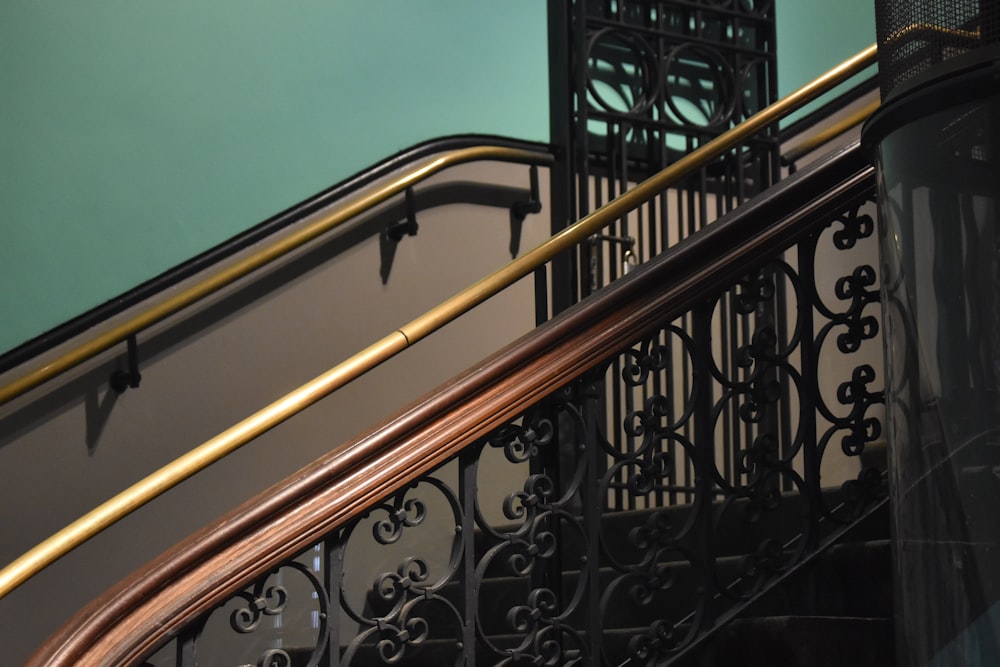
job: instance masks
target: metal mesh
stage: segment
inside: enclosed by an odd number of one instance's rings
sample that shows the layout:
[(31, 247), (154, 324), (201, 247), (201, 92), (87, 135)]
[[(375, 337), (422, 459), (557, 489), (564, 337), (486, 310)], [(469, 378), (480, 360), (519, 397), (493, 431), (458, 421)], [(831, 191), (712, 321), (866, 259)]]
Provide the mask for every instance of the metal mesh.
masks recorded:
[(1000, 0), (876, 0), (876, 17), (882, 99), (886, 99), (900, 85), (928, 69), (952, 58), (1000, 41)]

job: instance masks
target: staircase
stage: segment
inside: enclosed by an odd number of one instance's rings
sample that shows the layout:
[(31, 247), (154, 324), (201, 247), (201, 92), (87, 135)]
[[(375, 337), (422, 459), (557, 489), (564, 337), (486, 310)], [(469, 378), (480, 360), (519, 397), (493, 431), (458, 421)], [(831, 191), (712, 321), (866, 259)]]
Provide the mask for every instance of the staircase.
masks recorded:
[[(872, 412), (882, 401), (873, 367), (854, 358), (878, 333), (869, 311), (878, 298), (872, 268), (864, 264), (836, 281), (832, 296), (819, 292), (815, 272), (822, 245), (849, 252), (874, 229), (865, 210), (873, 191), (872, 169), (853, 146), (794, 176), (518, 341), (355, 442), (345, 444), (173, 550), (102, 597), (28, 664), (291, 665), (551, 664), (558, 665), (892, 664), (884, 474), (860, 459), (881, 434)], [(732, 313), (733, 327), (720, 326), (719, 309)], [(843, 360), (821, 366), (827, 353)]]
[[(892, 582), (889, 539), (888, 505), (882, 504), (829, 548), (769, 590), (757, 592), (742, 613), (675, 662), (680, 667), (706, 665), (750, 667), (780, 665), (791, 667), (835, 666), (880, 667), (895, 664), (892, 627)], [(608, 600), (609, 609), (602, 638), (605, 665), (646, 664), (646, 657), (682, 642), (692, 624), (680, 622), (670, 633), (663, 632), (643, 642), (660, 618), (683, 618), (692, 611), (685, 605), (695, 596), (696, 574), (687, 560), (659, 563), (664, 585), (647, 598), (625, 593)], [(531, 596), (530, 581), (493, 560), (478, 590), (481, 627), (487, 643), (516, 655), (522, 636), (510, 633), (509, 611)], [(606, 517), (600, 530), (610, 544), (628, 544), (646, 524), (682, 525), (688, 521), (691, 507), (683, 506), (661, 511), (621, 512)], [(750, 531), (719, 531), (729, 537), (719, 543), (716, 555), (716, 576), (731, 583), (731, 590), (740, 590), (757, 545)], [(453, 665), (462, 652), (453, 640), (428, 639), (407, 649), (401, 664)], [(781, 504), (780, 511), (765, 518), (754, 532), (771, 533), (809, 513), (794, 495)], [(363, 641), (348, 655), (340, 655), (345, 664), (382, 664), (376, 640)], [(565, 564), (585, 562), (585, 546), (570, 533), (561, 544), (559, 558)], [(391, 614), (393, 606), (374, 592), (367, 593), (365, 615), (372, 618)], [(491, 549), (502, 544), (476, 531), (476, 560), (481, 563)], [(564, 594), (587, 574), (577, 568), (562, 572), (559, 585)], [(457, 608), (463, 604), (461, 587), (454, 582), (441, 591), (442, 597)], [(423, 618), (430, 628), (448, 623), (447, 614), (431, 609)], [(617, 576), (613, 568), (604, 567), (598, 575), (601, 590), (608, 590)], [(478, 654), (475, 665), (495, 665), (498, 657)], [(580, 627), (586, 623), (579, 613), (566, 618), (569, 626)], [(503, 533), (506, 540), (515, 539), (519, 526), (511, 525)], [(745, 502), (735, 514), (752, 512)], [(570, 663), (578, 657), (567, 651)], [(827, 500), (836, 503), (835, 492)], [(299, 657), (308, 659), (308, 650)]]
[(830, 667), (848, 665), (860, 667), (882, 667), (896, 664), (892, 620), (892, 574), (889, 537), (888, 507), (884, 506), (800, 572), (792, 576), (752, 605), (740, 616), (722, 628), (699, 654), (677, 664), (753, 667), (776, 665)]

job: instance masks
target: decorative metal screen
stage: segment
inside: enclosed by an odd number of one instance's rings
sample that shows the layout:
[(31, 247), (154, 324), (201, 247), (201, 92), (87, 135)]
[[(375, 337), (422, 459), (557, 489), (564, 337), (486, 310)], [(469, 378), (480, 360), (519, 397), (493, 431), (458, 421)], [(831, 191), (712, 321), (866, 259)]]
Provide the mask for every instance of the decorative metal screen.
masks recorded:
[[(625, 0), (591, 0), (573, 3), (571, 19), (573, 103), (576, 217), (580, 217), (750, 116), (776, 100), (774, 13), (771, 2), (748, 0), (712, 2)], [(589, 260), (584, 262), (583, 295), (620, 275), (631, 265), (652, 257), (771, 184), (778, 176), (777, 144), (766, 133), (740, 146), (634, 214), (626, 217), (594, 241)]]
[(876, 20), (879, 49), (879, 72), (883, 100), (887, 99), (899, 86), (942, 63), (978, 49), (1000, 42), (1000, 3), (996, 0), (876, 0)]
[[(773, 3), (736, 0), (723, 2), (593, 0), (570, 4), (573, 142), (572, 185), (577, 216), (584, 215), (770, 104), (777, 98)], [(590, 239), (580, 255), (580, 295), (597, 290), (704, 227), (776, 181), (779, 175), (778, 139), (767, 131), (736, 148)], [(785, 281), (777, 280), (774, 296), (755, 305), (753, 313), (737, 313), (738, 303), (721, 302), (707, 330), (696, 334), (690, 316), (676, 323), (678, 338), (712, 334), (720, 344), (719, 370), (727, 375), (737, 370), (733, 351), (749, 343), (747, 317), (785, 329)], [(657, 389), (651, 386), (626, 389), (610, 380), (603, 389), (608, 422), (618, 422)], [(682, 353), (663, 360), (666, 381), (679, 383), (666, 390), (671, 396), (685, 393), (682, 379), (690, 370), (691, 359)], [(685, 502), (685, 471), (680, 468), (656, 483), (672, 501)], [(611, 434), (610, 448), (624, 453), (634, 451), (634, 437), (624, 432)], [(614, 484), (611, 488), (614, 506), (622, 510), (635, 509), (634, 502)], [(627, 360), (621, 359), (608, 374), (616, 377), (629, 370)], [(732, 405), (726, 405), (719, 421), (729, 424), (735, 419)], [(782, 417), (769, 408), (761, 418), (773, 424)], [(671, 349), (681, 349), (675, 339)]]

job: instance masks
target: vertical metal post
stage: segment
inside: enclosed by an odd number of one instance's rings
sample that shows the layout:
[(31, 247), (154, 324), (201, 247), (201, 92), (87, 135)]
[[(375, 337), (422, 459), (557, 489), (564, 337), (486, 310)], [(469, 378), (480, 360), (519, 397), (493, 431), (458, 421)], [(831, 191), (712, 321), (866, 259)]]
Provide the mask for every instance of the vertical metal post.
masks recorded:
[[(818, 521), (823, 512), (821, 482), (820, 476), (822, 460), (818, 450), (817, 407), (822, 398), (819, 383), (819, 358), (815, 337), (813, 290), (802, 289), (797, 300), (797, 314), (800, 331), (800, 359), (803, 386), (799, 393), (799, 427), (803, 435), (803, 476), (809, 509), (808, 542), (806, 547), (810, 552), (819, 545)], [(818, 233), (799, 243), (797, 250), (800, 281), (805, 286), (816, 285), (815, 260), (819, 238)]]
[(326, 621), (329, 631), (327, 649), (322, 663), (331, 667), (338, 667), (340, 663), (340, 633), (341, 603), (340, 592), (343, 585), (344, 565), (344, 553), (345, 545), (342, 540), (343, 530), (339, 530), (327, 537), (323, 544), (324, 554), (324, 580), (326, 592), (328, 599), (328, 617)]
[(180, 667), (195, 667), (195, 634), (192, 632), (188, 632), (181, 635), (177, 638), (177, 649), (176, 664)]
[(457, 574), (458, 583), (462, 602), (462, 612), (464, 616), (461, 651), (465, 659), (464, 665), (476, 665), (476, 623), (478, 600), (478, 588), (476, 579), (475, 526), (476, 481), (477, 463), (482, 448), (481, 444), (465, 448), (459, 455), (459, 500), (461, 504), (461, 539), (463, 547), (462, 564)]
[[(572, 93), (570, 89), (571, 53), (571, 33), (570, 3), (565, 0), (549, 0), (548, 9), (550, 108), (550, 141), (556, 160), (550, 171), (550, 202), (551, 230), (553, 234), (559, 232), (573, 222), (577, 217), (573, 202), (573, 168), (574, 158)], [(552, 315), (558, 314), (576, 302), (578, 290), (578, 267), (576, 251), (567, 251), (554, 258), (552, 264)]]
[(694, 464), (694, 511), (697, 517), (698, 533), (697, 537), (699, 580), (696, 589), (703, 611), (702, 628), (710, 628), (716, 615), (713, 603), (716, 591), (715, 579), (713, 575), (714, 557), (714, 509), (713, 505), (714, 478), (712, 472), (715, 454), (712, 379), (711, 367), (712, 341), (711, 323), (713, 310), (711, 301), (698, 304), (692, 311), (693, 357), (694, 442), (696, 453)]
[(603, 617), (601, 606), (600, 555), (600, 526), (605, 500), (600, 495), (600, 477), (602, 468), (597, 462), (602, 450), (598, 442), (598, 429), (603, 421), (599, 416), (604, 407), (600, 399), (603, 376), (593, 372), (590, 378), (584, 378), (578, 383), (580, 406), (582, 411), (584, 426), (582, 450), (577, 454), (587, 460), (581, 487), (581, 494), (584, 529), (586, 539), (585, 562), (580, 565), (586, 571), (587, 583), (584, 628), (590, 654), (589, 664), (599, 665), (602, 651)]
[(534, 287), (535, 317), (536, 327), (547, 321), (549, 308), (548, 297), (548, 286), (546, 265), (542, 264), (534, 272)]

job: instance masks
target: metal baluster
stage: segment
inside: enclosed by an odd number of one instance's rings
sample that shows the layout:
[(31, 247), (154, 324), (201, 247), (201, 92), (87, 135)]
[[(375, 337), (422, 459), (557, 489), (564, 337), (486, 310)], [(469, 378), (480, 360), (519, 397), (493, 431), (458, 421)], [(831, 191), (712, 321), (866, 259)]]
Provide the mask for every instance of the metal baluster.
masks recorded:
[(324, 664), (334, 667), (340, 667), (341, 623), (340, 594), (343, 585), (344, 567), (344, 551), (346, 544), (342, 541), (343, 531), (337, 531), (325, 539), (323, 543), (324, 551), (324, 580), (329, 602), (329, 614), (326, 620), (329, 630), (329, 636), (327, 650), (324, 660)]
[(475, 514), (477, 487), (476, 473), (477, 469), (476, 463), (483, 450), (482, 442), (461, 451), (459, 458), (459, 500), (461, 504), (461, 539), (463, 551), (462, 564), (456, 575), (463, 607), (464, 621), (461, 651), (468, 666), (476, 665), (477, 640), (476, 635), (476, 620), (478, 605), (478, 588), (476, 584), (476, 574), (477, 556), (475, 552), (475, 535), (476, 531)]
[(585, 562), (580, 565), (587, 570), (587, 594), (584, 610), (584, 630), (587, 635), (590, 655), (586, 665), (600, 665), (603, 646), (603, 612), (601, 608), (600, 553), (600, 528), (603, 509), (607, 503), (607, 498), (602, 498), (600, 491), (600, 477), (604, 467), (598, 463), (604, 455), (598, 440), (599, 429), (604, 420), (601, 416), (604, 409), (601, 397), (604, 379), (602, 374), (594, 374), (589, 378), (583, 378), (576, 385), (580, 409), (583, 416), (583, 440), (577, 452), (578, 456), (586, 459), (583, 481), (580, 488), (584, 534), (586, 538)]

